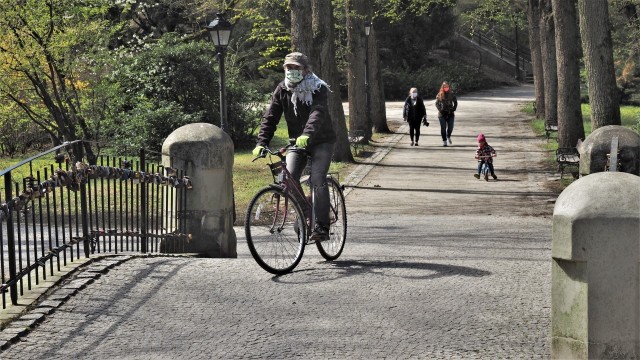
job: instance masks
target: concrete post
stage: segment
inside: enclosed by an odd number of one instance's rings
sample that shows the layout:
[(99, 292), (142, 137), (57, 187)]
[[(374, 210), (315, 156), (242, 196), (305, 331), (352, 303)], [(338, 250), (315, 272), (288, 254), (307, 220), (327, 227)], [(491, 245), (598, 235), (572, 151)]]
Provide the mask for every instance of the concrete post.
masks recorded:
[(580, 155), (579, 171), (582, 176), (605, 171), (605, 166), (607, 163), (607, 155), (611, 150), (611, 142), (614, 137), (618, 137), (618, 144), (619, 154), (618, 159), (621, 167), (620, 171), (637, 175), (640, 175), (640, 134), (630, 129), (620, 126), (614, 125), (610, 125), (599, 128), (592, 132), (578, 148)]
[(602, 172), (580, 178), (565, 189), (557, 199), (553, 214), (552, 267), (552, 357), (558, 359), (609, 359), (613, 358), (638, 359), (640, 355), (640, 177), (623, 172)]
[(187, 230), (193, 237), (189, 245), (189, 251), (199, 253), (211, 257), (237, 257), (236, 247), (237, 241), (233, 227), (233, 189), (232, 180), (234, 147), (230, 137), (215, 125), (204, 123), (196, 123), (183, 126), (177, 129), (167, 137), (162, 148), (164, 166), (169, 166), (170, 155), (173, 161), (173, 167), (186, 170), (193, 182), (193, 189), (187, 191), (187, 210), (181, 215), (186, 218)]

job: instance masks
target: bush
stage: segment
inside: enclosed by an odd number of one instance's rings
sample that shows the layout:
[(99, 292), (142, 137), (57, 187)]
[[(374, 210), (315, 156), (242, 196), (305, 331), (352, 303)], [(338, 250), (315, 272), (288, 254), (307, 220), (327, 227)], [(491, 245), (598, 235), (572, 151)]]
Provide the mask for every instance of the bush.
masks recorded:
[[(216, 53), (211, 43), (181, 38), (173, 34), (167, 34), (158, 42), (146, 45), (141, 51), (127, 53), (119, 59), (120, 62), (111, 75), (111, 80), (119, 87), (116, 115), (109, 121), (103, 133), (109, 136), (113, 136), (115, 143), (158, 151), (166, 137), (175, 129), (189, 123), (201, 122), (214, 124), (220, 126), (219, 72), (215, 61)], [(232, 61), (228, 61), (226, 69), (227, 113), (230, 134), (236, 146), (241, 146), (250, 135), (259, 117), (257, 104), (264, 99), (251, 86), (240, 82)]]
[(473, 67), (460, 63), (453, 62), (444, 64), (440, 63), (426, 66), (414, 72), (394, 71), (387, 69), (383, 70), (383, 80), (385, 84), (385, 95), (387, 100), (397, 100), (406, 98), (411, 87), (417, 87), (419, 92), (424, 99), (434, 99), (443, 81), (448, 81), (453, 90), (456, 94), (462, 94), (474, 91), (498, 86), (499, 84), (482, 73), (477, 71)]

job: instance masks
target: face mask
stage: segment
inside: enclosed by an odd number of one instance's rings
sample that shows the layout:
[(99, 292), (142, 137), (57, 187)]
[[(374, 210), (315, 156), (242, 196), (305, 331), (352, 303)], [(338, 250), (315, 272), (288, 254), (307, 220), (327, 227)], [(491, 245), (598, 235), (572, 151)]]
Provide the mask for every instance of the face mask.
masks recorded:
[(417, 98), (417, 94), (418, 95), (416, 92), (412, 92), (411, 94), (411, 98), (413, 99)]
[(292, 69), (290, 70), (285, 70), (285, 76), (290, 82), (294, 83), (298, 83), (302, 81), (304, 77), (302, 70)]

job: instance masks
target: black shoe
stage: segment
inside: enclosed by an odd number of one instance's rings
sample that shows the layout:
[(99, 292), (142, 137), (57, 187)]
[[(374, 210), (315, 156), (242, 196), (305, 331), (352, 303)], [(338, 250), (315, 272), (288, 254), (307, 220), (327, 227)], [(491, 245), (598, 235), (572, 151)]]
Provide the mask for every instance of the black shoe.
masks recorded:
[(416, 146), (418, 146), (418, 142), (416, 140), (415, 145)]
[(315, 228), (312, 233), (310, 237), (310, 240), (319, 241), (329, 240), (329, 229), (326, 227), (322, 225), (316, 224)]
[(494, 174), (492, 174), (493, 179), (496, 180), (499, 178)]

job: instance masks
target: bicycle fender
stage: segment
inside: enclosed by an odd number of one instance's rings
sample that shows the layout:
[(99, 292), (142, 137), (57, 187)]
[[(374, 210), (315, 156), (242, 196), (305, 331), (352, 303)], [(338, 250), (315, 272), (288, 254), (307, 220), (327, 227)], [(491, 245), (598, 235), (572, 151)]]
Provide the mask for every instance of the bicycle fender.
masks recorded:
[(284, 191), (284, 189), (281, 185), (277, 184), (269, 184), (268, 186), (267, 184), (267, 188), (278, 189), (276, 190)]

